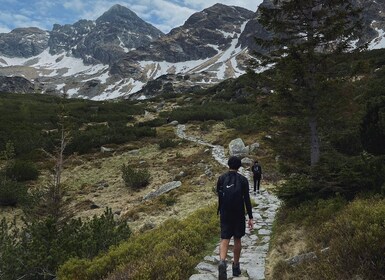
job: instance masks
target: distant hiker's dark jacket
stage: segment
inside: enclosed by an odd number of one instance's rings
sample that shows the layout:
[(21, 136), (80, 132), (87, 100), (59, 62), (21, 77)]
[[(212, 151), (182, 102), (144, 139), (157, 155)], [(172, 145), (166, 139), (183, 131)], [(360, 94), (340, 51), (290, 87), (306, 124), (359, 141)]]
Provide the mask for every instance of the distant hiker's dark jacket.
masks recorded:
[(252, 213), (252, 208), (249, 193), (249, 184), (247, 178), (235, 171), (228, 171), (219, 177), (217, 183), (217, 188), (216, 188), (218, 196), (218, 210), (221, 216), (221, 220), (227, 220), (244, 219), (245, 213), (245, 206), (250, 220), (253, 218)]
[(253, 176), (256, 178), (260, 179), (262, 174), (262, 168), (258, 163), (254, 163), (256, 164), (252, 165), (251, 170), (253, 172)]

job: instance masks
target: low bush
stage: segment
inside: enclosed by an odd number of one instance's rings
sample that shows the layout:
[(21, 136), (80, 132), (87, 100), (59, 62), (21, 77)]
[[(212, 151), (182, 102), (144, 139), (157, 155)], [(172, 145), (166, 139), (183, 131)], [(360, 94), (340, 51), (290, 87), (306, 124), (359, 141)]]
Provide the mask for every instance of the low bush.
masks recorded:
[(130, 236), (131, 232), (129, 228), (125, 222), (119, 222), (115, 221), (111, 210), (107, 209), (105, 213), (99, 217), (94, 217), (86, 222), (79, 219), (72, 219), (68, 222), (58, 224), (53, 218), (48, 218), (41, 220), (31, 220), (21, 227), (15, 223), (7, 223), (5, 219), (0, 222), (0, 265), (1, 279), (16, 279), (37, 280), (54, 279), (59, 265), (64, 264), (70, 257), (89, 258), (94, 257), (101, 252), (105, 251), (112, 245), (118, 245), (121, 241), (126, 239)]
[(272, 121), (269, 116), (265, 113), (261, 113), (259, 114), (253, 114), (240, 116), (236, 118), (228, 120), (225, 121), (226, 126), (230, 128), (232, 128), (243, 133), (252, 133), (264, 131), (268, 130), (272, 123)]
[(164, 118), (155, 118), (155, 119), (147, 121), (137, 123), (135, 126), (140, 127), (146, 127), (144, 126), (151, 127), (158, 127), (163, 125), (167, 123), (166, 119)]
[(2, 179), (0, 179), (0, 206), (15, 206), (18, 204), (22, 204), (28, 201), (28, 194), (27, 187), (24, 185), (15, 181), (9, 180), (5, 178), (2, 177)]
[(12, 162), (7, 166), (6, 167), (5, 171), (8, 178), (21, 182), (32, 180), (36, 180), (39, 176), (39, 172), (37, 168), (33, 163), (28, 161), (17, 160), (13, 162)]
[(187, 279), (193, 274), (195, 266), (203, 256), (207, 246), (219, 233), (218, 220), (215, 207), (211, 206), (197, 211), (182, 221), (172, 219), (167, 221), (159, 227), (147, 232), (139, 234), (131, 238), (126, 242), (112, 249), (106, 254), (101, 255), (92, 260), (86, 259), (72, 259), (67, 262), (59, 269), (58, 278), (62, 280), (72, 279), (70, 280), (103, 279), (115, 280), (122, 279)]
[(149, 172), (146, 170), (136, 170), (127, 165), (123, 164), (121, 168), (122, 173), (122, 177), (124, 181), (126, 186), (133, 189), (139, 189), (144, 187), (148, 185), (151, 177)]
[(178, 144), (178, 142), (170, 139), (162, 139), (161, 141), (160, 139), (159, 145), (159, 149), (163, 149), (176, 147)]

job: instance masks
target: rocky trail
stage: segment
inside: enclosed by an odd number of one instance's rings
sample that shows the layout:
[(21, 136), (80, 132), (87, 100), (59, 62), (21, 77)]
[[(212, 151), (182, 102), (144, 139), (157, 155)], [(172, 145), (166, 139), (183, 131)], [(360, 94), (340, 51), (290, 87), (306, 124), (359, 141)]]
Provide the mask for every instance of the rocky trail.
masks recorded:
[[(230, 243), (230, 248), (227, 259), (229, 263), (227, 273), (228, 279), (251, 280), (261, 280), (265, 279), (265, 266), (266, 258), (269, 247), (271, 229), (277, 209), (279, 208), (280, 202), (274, 195), (263, 189), (263, 184), (261, 193), (256, 195), (251, 194), (251, 198), (255, 201), (256, 205), (253, 209), (254, 223), (254, 229), (250, 231), (246, 228), (246, 234), (242, 239), (242, 251), (240, 261), (240, 265), (242, 273), (241, 277), (232, 277), (231, 263), (232, 255), (232, 240)], [(196, 269), (199, 273), (191, 276), (188, 280), (203, 280), (218, 279), (218, 272), (217, 265), (219, 261), (219, 242), (213, 253), (207, 256), (197, 265)], [(178, 125), (176, 129), (176, 133), (179, 137), (208, 147), (212, 149), (212, 154), (215, 160), (227, 167), (227, 158), (225, 155), (225, 150), (223, 146), (214, 145), (192, 136), (188, 136), (185, 132), (186, 128), (184, 125)], [(249, 179), (250, 186), (252, 186), (252, 179), (249, 171), (241, 167), (239, 171), (244, 176)]]

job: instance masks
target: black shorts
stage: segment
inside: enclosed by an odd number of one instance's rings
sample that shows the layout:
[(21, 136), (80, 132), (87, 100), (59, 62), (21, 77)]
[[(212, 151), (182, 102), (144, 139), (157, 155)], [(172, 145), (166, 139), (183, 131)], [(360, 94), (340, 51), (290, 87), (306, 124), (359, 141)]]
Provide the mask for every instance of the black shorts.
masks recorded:
[(234, 235), (234, 238), (240, 238), (244, 236), (245, 234), (245, 228), (246, 226), (245, 217), (241, 217), (243, 218), (237, 219), (227, 220), (221, 219), (221, 239), (231, 239)]

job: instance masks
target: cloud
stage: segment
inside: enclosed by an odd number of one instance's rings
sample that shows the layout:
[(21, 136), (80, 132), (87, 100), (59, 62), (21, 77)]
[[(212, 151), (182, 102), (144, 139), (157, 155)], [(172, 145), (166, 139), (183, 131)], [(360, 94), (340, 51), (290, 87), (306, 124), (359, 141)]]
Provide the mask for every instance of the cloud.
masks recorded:
[(85, 7), (85, 2), (83, 1), (77, 0), (73, 0), (71, 1), (65, 1), (63, 4), (63, 6), (64, 8), (76, 11), (83, 10)]
[(0, 24), (0, 33), (7, 33), (11, 31), (8, 27), (4, 26), (1, 26)]
[(182, 25), (192, 14), (196, 12), (196, 10), (186, 7), (175, 4), (168, 1), (160, 0), (153, 1), (154, 8), (150, 10), (146, 11), (146, 13), (142, 15), (142, 18), (153, 23), (155, 26), (164, 32), (167, 32), (174, 27)]

